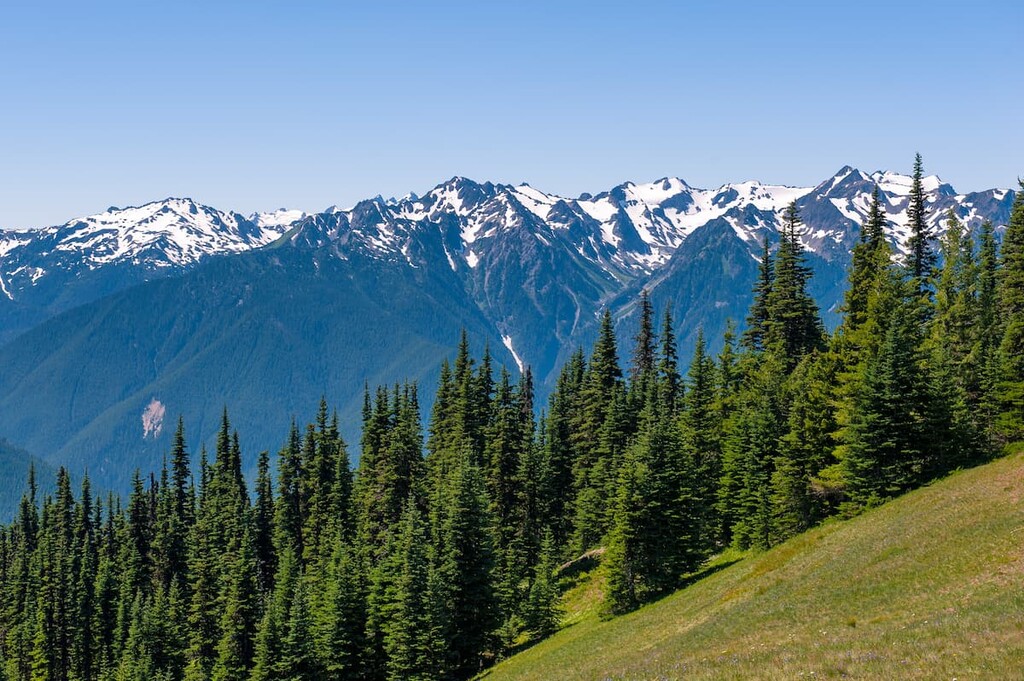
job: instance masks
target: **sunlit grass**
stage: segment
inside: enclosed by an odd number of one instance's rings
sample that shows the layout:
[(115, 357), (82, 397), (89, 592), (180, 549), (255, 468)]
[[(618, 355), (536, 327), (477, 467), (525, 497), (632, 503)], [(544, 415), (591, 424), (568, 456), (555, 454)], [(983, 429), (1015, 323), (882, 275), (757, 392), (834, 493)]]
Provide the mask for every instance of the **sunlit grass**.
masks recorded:
[(708, 576), (665, 599), (626, 616), (607, 621), (600, 620), (600, 569), (579, 580), (566, 596), (566, 628), (553, 637), (498, 665), (487, 679), (643, 679), (708, 678), (737, 679), (854, 678), (903, 679), (1024, 678), (1024, 456), (1017, 454), (954, 476), (850, 520), (830, 522), (769, 551), (747, 556), (726, 553), (707, 569)]

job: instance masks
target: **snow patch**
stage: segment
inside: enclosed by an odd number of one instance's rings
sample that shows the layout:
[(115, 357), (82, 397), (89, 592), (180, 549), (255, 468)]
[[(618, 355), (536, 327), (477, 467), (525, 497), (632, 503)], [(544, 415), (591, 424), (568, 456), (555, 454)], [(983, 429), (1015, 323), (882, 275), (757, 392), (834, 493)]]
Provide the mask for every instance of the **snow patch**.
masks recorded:
[(448, 212), (461, 216), (465, 215), (468, 211), (465, 209), (463, 200), (458, 189), (454, 186), (449, 185), (430, 193), (428, 196), (432, 196), (434, 201), (432, 214)]
[(510, 353), (517, 365), (521, 374), (525, 369), (525, 365), (514, 349), (511, 337), (507, 335), (502, 335), (501, 337), (503, 343)]
[(850, 208), (850, 200), (833, 198), (829, 200), (843, 216), (857, 224), (863, 223), (863, 216), (856, 211)]
[(466, 261), (470, 268), (476, 268), (479, 261), (479, 259), (476, 253), (472, 251), (468, 251), (466, 258)]
[(578, 205), (589, 215), (594, 219), (602, 223), (606, 222), (612, 218), (618, 212), (619, 207), (612, 203), (611, 199), (604, 199), (600, 201), (578, 201)]
[[(871, 175), (871, 179), (877, 184), (881, 191), (903, 197), (910, 196), (913, 180), (912, 176), (889, 171), (877, 171)], [(922, 178), (922, 188), (927, 193), (936, 192), (943, 182), (937, 175), (930, 175)]]
[(304, 211), (281, 208), (273, 211), (253, 214), (248, 219), (261, 227), (282, 227), (289, 226), (298, 221), (308, 216)]
[(0, 232), (0, 258), (19, 247), (29, 243), (32, 239), (29, 233), (21, 232)]
[(470, 244), (476, 241), (478, 235), (484, 224), (478, 220), (471, 220), (466, 223), (460, 234), (462, 241), (467, 244)]
[(665, 178), (657, 182), (636, 185), (629, 182), (630, 193), (639, 200), (648, 205), (661, 204), (667, 200), (691, 189), (686, 182), (678, 178)]
[(620, 240), (619, 236), (615, 234), (613, 224), (609, 222), (602, 222), (600, 226), (603, 241), (617, 248), (619, 244)]
[(400, 248), (402, 254), (406, 259), (409, 265), (413, 268), (419, 268), (413, 261), (409, 254), (409, 244), (407, 243)]
[(521, 185), (513, 190), (517, 199), (528, 210), (542, 220), (546, 221), (552, 207), (557, 200), (527, 185)]

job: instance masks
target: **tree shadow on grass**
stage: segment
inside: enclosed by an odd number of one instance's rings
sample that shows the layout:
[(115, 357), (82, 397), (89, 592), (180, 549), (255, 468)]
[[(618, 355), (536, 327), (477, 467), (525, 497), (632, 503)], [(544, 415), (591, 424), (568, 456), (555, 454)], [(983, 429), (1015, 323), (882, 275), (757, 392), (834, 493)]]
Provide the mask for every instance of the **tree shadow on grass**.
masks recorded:
[[(602, 550), (589, 552), (572, 561), (567, 563), (560, 567), (558, 573), (560, 577), (572, 584), (583, 578), (599, 566)], [(659, 601), (742, 560), (744, 556), (739, 556), (732, 559), (714, 563), (684, 577), (679, 584), (676, 589), (644, 604), (645, 606)], [(551, 637), (544, 637), (523, 642), (514, 646), (506, 652), (506, 658), (510, 657), (529, 649)], [(556, 633), (570, 629), (580, 622), (574, 621), (560, 627)], [(487, 668), (474, 678), (481, 679), (490, 675), (492, 668)], [(566, 588), (563, 582), (563, 589)]]
[(733, 565), (743, 559), (745, 556), (737, 556), (737, 557), (707, 566), (695, 572), (685, 576), (677, 587), (677, 591), (687, 587), (712, 575)]

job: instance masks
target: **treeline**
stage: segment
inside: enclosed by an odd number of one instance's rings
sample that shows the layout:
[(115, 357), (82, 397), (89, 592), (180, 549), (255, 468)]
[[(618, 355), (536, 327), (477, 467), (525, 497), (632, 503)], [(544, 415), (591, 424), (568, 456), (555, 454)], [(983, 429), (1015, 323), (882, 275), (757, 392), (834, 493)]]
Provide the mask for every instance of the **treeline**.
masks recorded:
[(56, 469), (50, 467), (44, 462), (33, 457), (27, 452), (13, 445), (0, 436), (0, 522), (7, 522), (17, 514), (19, 499), (25, 489), (27, 476), (30, 466), (34, 468), (35, 474), (42, 484), (41, 488), (52, 492)]
[(559, 624), (557, 568), (588, 550), (603, 547), (607, 614), (622, 613), (671, 591), (723, 547), (769, 547), (832, 515), (850, 515), (953, 470), (985, 460), (1009, 442), (1024, 439), (1024, 192), (1018, 193), (1000, 250), (990, 224), (969, 235), (952, 214), (941, 242), (941, 268), (926, 227), (921, 161), (917, 158), (911, 202), (907, 256), (896, 260), (884, 233), (885, 219), (878, 193), (853, 255), (842, 326), (826, 334), (810, 294), (796, 207), (789, 207), (777, 249), (764, 246), (753, 306), (742, 335), (728, 333), (717, 357), (699, 339), (688, 367), (680, 367), (670, 314), (659, 316), (642, 295), (639, 330), (625, 366), (607, 312), (591, 354), (577, 351), (563, 368), (548, 404), (538, 418), (530, 370), (517, 379), (493, 367), (488, 353), (475, 360), (463, 335), (454, 363), (443, 365), (438, 392), (424, 433), (416, 385), (367, 390), (357, 471), (325, 401), (305, 428), (293, 425), (272, 474), (269, 454), (262, 452), (253, 488), (242, 479), (239, 441), (225, 413), (212, 460), (201, 450), (195, 475), (181, 422), (160, 474), (136, 478), (129, 499), (95, 497), (86, 478), (75, 496), (67, 471), (59, 471), (55, 492), (41, 499), (32, 479), (16, 520), (0, 533), (0, 676), (11, 680), (176, 679), (465, 679), (519, 646), (552, 633)]

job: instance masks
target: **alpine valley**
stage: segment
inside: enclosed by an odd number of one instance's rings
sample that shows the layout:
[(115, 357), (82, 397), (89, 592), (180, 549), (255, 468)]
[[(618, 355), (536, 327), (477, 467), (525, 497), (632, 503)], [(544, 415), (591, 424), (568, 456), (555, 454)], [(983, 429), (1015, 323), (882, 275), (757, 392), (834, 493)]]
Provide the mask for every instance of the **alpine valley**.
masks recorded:
[[(242, 434), (248, 467), (261, 449), (277, 450), (290, 413), (304, 420), (322, 395), (338, 406), (342, 432), (355, 442), (365, 387), (413, 379), (431, 396), (441, 361), (451, 355), (463, 329), (474, 348), (488, 347), (494, 362), (516, 371), (531, 367), (541, 400), (552, 389), (559, 368), (574, 348), (592, 344), (602, 310), (610, 309), (623, 341), (635, 333), (638, 294), (646, 288), (656, 309), (672, 311), (684, 356), (702, 327), (714, 350), (731, 318), (741, 326), (750, 305), (763, 241), (777, 244), (783, 208), (795, 200), (803, 222), (798, 233), (815, 274), (810, 283), (827, 326), (836, 324), (850, 256), (877, 185), (888, 220), (888, 235), (898, 251), (904, 247), (911, 177), (891, 172), (866, 173), (847, 166), (813, 188), (745, 182), (707, 191), (673, 177), (646, 184), (625, 183), (599, 194), (565, 198), (531, 188), (453, 178), (419, 197), (375, 198), (313, 214), (287, 210), (244, 216), (178, 198), (118, 209), (38, 230), (0, 231), (0, 436), (46, 462), (88, 471), (96, 484), (125, 489), (134, 469), (155, 470), (168, 450), (178, 415), (189, 425), (189, 440), (211, 442), (225, 405)], [(928, 223), (937, 237), (951, 211), (971, 230), (990, 220), (1000, 231), (1007, 222), (1015, 193), (1005, 188), (962, 194), (933, 175), (925, 179)]]

